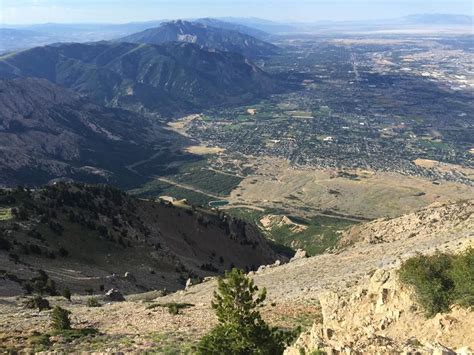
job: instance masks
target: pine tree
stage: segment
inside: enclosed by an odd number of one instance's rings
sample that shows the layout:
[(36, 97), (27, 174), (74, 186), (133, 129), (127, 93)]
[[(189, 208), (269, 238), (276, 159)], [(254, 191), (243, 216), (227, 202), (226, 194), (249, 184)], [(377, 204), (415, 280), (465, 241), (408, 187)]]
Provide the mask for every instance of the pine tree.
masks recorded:
[(211, 304), (217, 316), (219, 324), (208, 334), (202, 338), (198, 346), (198, 353), (207, 355), (214, 354), (254, 354), (271, 355), (282, 354), (285, 348), (296, 334), (292, 332), (283, 332), (268, 326), (262, 318), (258, 309), (265, 301), (266, 293), (265, 289), (259, 292), (252, 279), (246, 276), (244, 272), (234, 268), (232, 271), (226, 273), (225, 277), (218, 280), (218, 290), (214, 294), (214, 300)]

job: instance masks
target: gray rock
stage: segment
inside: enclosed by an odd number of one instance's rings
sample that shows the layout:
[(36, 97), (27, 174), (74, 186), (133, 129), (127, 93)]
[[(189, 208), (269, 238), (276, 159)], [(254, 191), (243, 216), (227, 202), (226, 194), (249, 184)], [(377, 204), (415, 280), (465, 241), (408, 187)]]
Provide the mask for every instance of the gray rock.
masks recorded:
[(125, 301), (125, 299), (121, 292), (118, 290), (114, 288), (113, 288), (109, 290), (108, 290), (105, 295), (106, 300), (108, 300), (114, 302), (120, 302)]

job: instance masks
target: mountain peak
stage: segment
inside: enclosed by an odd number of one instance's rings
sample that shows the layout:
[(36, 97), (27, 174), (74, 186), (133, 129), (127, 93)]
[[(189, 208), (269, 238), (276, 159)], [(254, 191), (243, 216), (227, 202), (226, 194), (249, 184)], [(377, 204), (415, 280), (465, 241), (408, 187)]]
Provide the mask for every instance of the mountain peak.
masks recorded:
[(233, 27), (223, 28), (225, 25), (218, 27), (213, 27), (214, 22), (208, 20), (204, 21), (192, 22), (179, 20), (162, 23), (159, 27), (149, 29), (120, 39), (120, 41), (137, 43), (160, 44), (177, 41), (178, 42), (188, 42), (195, 43), (203, 47), (211, 48), (222, 51), (239, 53), (252, 58), (273, 54), (277, 51), (277, 47), (272, 44), (256, 38), (244, 33), (238, 32), (238, 27)]

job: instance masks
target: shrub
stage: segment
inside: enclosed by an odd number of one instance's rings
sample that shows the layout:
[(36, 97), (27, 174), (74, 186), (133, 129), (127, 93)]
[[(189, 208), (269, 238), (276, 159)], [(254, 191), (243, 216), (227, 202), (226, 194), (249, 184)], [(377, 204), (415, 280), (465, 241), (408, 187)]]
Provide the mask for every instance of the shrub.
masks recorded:
[(70, 292), (69, 288), (65, 288), (62, 293), (62, 296), (69, 301), (71, 301), (71, 290)]
[(50, 336), (47, 334), (39, 334), (41, 333), (35, 331), (28, 337), (28, 341), (30, 345), (34, 346), (35, 352), (38, 351), (43, 351), (47, 349), (51, 345)]
[(218, 318), (218, 325), (208, 334), (202, 338), (198, 345), (198, 354), (266, 354), (270, 355), (277, 354), (282, 354), (285, 348), (297, 335), (293, 332), (284, 332), (268, 326), (261, 317), (258, 309), (266, 299), (266, 289), (259, 292), (252, 279), (248, 278), (243, 272), (233, 268), (232, 271), (226, 273), (225, 277), (218, 280), (218, 290), (214, 295), (212, 306)]
[(154, 309), (158, 307), (165, 307), (167, 308), (169, 313), (173, 315), (175, 315), (179, 314), (181, 309), (183, 309), (194, 306), (193, 304), (185, 303), (180, 303), (170, 302), (172, 303), (158, 304), (151, 304), (146, 307), (146, 309)]
[(180, 310), (186, 308), (194, 306), (192, 304), (184, 303), (169, 303), (165, 305), (168, 309), (168, 312), (173, 315), (176, 315), (180, 313)]
[(470, 307), (474, 305), (474, 259), (474, 249), (471, 248), (465, 252), (458, 255), (454, 255), (439, 253), (432, 256), (419, 255), (404, 262), (399, 271), (400, 281), (413, 287), (417, 300), (423, 308), (427, 316), (432, 316), (440, 312), (445, 312), (449, 310), (450, 306), (456, 303), (461, 305)]
[(90, 307), (100, 307), (102, 306), (98, 299), (94, 297), (93, 298), (89, 298), (87, 301), (87, 306)]
[(453, 302), (465, 307), (474, 307), (474, 249), (471, 248), (458, 256), (453, 256), (452, 266), (449, 274), (454, 284), (454, 289)]
[(58, 306), (56, 306), (53, 310), (51, 317), (52, 321), (52, 328), (57, 331), (70, 330), (71, 326), (69, 316), (71, 312)]
[(31, 280), (24, 282), (23, 286), (27, 293), (36, 292), (40, 294), (48, 294), (55, 297), (58, 293), (56, 289), (56, 285), (54, 281), (42, 270), (38, 270), (38, 276), (31, 279)]
[(49, 301), (39, 296), (34, 296), (36, 297), (31, 298), (26, 301), (25, 306), (28, 308), (33, 309), (37, 308), (40, 311), (50, 309), (50, 306)]

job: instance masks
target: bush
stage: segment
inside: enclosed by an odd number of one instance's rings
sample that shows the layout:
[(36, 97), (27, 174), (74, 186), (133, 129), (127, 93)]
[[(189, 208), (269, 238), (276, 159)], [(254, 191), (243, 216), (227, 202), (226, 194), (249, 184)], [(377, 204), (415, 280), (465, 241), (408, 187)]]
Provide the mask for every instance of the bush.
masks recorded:
[(49, 301), (39, 296), (35, 296), (35, 297), (28, 299), (25, 304), (26, 307), (32, 309), (36, 309), (36, 308), (40, 311), (50, 309), (50, 306)]
[(52, 321), (52, 328), (57, 331), (70, 330), (71, 326), (69, 316), (71, 312), (58, 306), (56, 306), (53, 310), (51, 317)]
[(194, 306), (193, 304), (185, 303), (180, 303), (170, 302), (172, 303), (158, 304), (151, 304), (146, 307), (146, 309), (154, 309), (158, 307), (165, 307), (167, 308), (169, 313), (173, 315), (178, 315), (180, 312), (180, 310)]
[(98, 299), (94, 297), (93, 298), (89, 298), (87, 301), (87, 306), (90, 307), (100, 307), (102, 306)]
[(268, 326), (261, 317), (258, 309), (266, 299), (266, 289), (259, 292), (252, 279), (248, 278), (243, 272), (233, 268), (232, 271), (226, 273), (225, 277), (218, 280), (218, 290), (214, 295), (212, 306), (217, 316), (219, 324), (208, 334), (202, 338), (198, 345), (198, 354), (266, 354), (270, 355), (277, 354), (282, 354), (284, 350), (295, 337), (296, 332), (284, 332)]
[(58, 295), (55, 282), (51, 279), (49, 277), (43, 270), (38, 270), (38, 276), (33, 278), (30, 280), (23, 283), (23, 287), (24, 287), (27, 293), (37, 292), (42, 295), (47, 294), (54, 296)]
[(474, 306), (474, 262), (474, 249), (471, 248), (465, 252), (458, 255), (454, 255), (439, 253), (432, 256), (419, 255), (406, 261), (399, 270), (399, 277), (402, 282), (413, 287), (417, 300), (423, 308), (427, 316), (432, 316), (438, 313), (449, 311), (450, 306), (454, 304), (470, 307)]
[(35, 351), (45, 351), (51, 345), (50, 336), (47, 334), (41, 334), (37, 332), (33, 332), (31, 336), (29, 336), (28, 340), (29, 344), (33, 346)]
[(62, 293), (62, 296), (69, 301), (71, 301), (71, 290), (70, 292), (69, 288), (65, 288)]
[(474, 249), (471, 248), (459, 256), (454, 256), (451, 269), (449, 273), (452, 280), (455, 286), (453, 298), (453, 302), (465, 307), (474, 307)]

